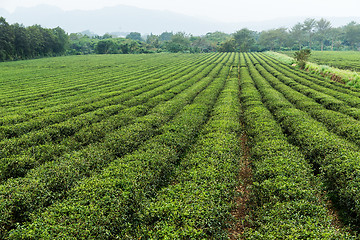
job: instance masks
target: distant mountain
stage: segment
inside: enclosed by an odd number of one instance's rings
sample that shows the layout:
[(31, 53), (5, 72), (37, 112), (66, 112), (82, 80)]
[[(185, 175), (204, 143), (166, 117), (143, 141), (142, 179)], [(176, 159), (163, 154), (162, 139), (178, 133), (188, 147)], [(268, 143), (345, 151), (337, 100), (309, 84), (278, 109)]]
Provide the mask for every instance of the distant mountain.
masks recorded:
[[(109, 7), (98, 10), (86, 11), (75, 10), (71, 11), (65, 11), (57, 7), (46, 5), (39, 5), (39, 6), (28, 8), (17, 8), (12, 14), (0, 8), (0, 15), (5, 17), (9, 23), (21, 23), (27, 26), (39, 24), (45, 27), (53, 28), (59, 26), (70, 33), (75, 32), (81, 32), (85, 30), (89, 30), (97, 34), (101, 35), (108, 32), (121, 32), (123, 33), (135, 31), (144, 34), (154, 33), (159, 34), (165, 31), (171, 31), (176, 32), (181, 31), (197, 35), (201, 35), (219, 30), (224, 32), (231, 33), (242, 28), (246, 27), (254, 31), (258, 31), (281, 27), (291, 27), (298, 22), (303, 22), (306, 17), (281, 18), (267, 21), (232, 23), (224, 23), (206, 20), (194, 17), (167, 11), (151, 10), (121, 5), (114, 7)], [(346, 24), (353, 20), (360, 23), (360, 17), (354, 18), (325, 18), (332, 22), (334, 26), (341, 26)]]

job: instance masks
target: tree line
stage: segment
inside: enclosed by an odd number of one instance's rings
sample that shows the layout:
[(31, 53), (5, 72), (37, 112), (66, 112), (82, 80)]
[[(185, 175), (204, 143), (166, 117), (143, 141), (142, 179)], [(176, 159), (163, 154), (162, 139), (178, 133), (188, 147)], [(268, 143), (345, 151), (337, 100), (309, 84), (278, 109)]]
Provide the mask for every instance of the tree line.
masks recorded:
[(310, 18), (301, 23), (298, 23), (289, 29), (285, 28), (280, 28), (257, 32), (245, 28), (235, 32), (229, 40), (221, 44), (218, 50), (221, 51), (246, 51), (285, 50), (300, 50), (304, 48), (312, 50), (360, 50), (360, 24), (353, 21), (342, 27), (332, 27), (331, 22), (323, 18), (319, 20)]
[(11, 25), (2, 17), (0, 17), (0, 61), (12, 60), (27, 59), (46, 56), (56, 56), (65, 54), (67, 50), (69, 41), (68, 34), (64, 30), (59, 27), (51, 29), (41, 27), (40, 25), (37, 25), (26, 27), (17, 23)]
[[(332, 27), (331, 22), (323, 18), (319, 20), (308, 18), (303, 23), (298, 23), (289, 29), (285, 28), (279, 28), (257, 32), (244, 28), (232, 34), (228, 34), (221, 32), (208, 33), (203, 36), (195, 36), (181, 32), (176, 33), (170, 32), (165, 32), (159, 35), (152, 34), (144, 36), (137, 32), (133, 32), (127, 35), (126, 40), (117, 38), (107, 34), (101, 37), (97, 36), (91, 38), (86, 35), (77, 34), (75, 43), (71, 47), (76, 54), (97, 53), (140, 53), (163, 52), (187, 52), (191, 53), (208, 52), (233, 52), (264, 51), (270, 50), (275, 51), (300, 50), (304, 48), (315, 50), (359, 50), (360, 46), (360, 24), (353, 22), (341, 27)], [(72, 41), (72, 34), (70, 38)]]
[(360, 50), (360, 24), (353, 22), (341, 27), (332, 27), (331, 22), (323, 18), (319, 20), (310, 18), (298, 23), (289, 29), (285, 28), (280, 28), (257, 32), (244, 28), (232, 34), (217, 31), (201, 36), (195, 36), (181, 32), (164, 32), (158, 35), (151, 34), (144, 36), (137, 32), (131, 32), (124, 39), (107, 33), (102, 36), (96, 35), (92, 36), (82, 33), (74, 33), (68, 34), (59, 27), (51, 29), (37, 25), (26, 27), (17, 23), (9, 25), (4, 18), (0, 16), (0, 61), (26, 59), (46, 56), (96, 54), (126, 54), (168, 52), (200, 53), (205, 52), (241, 52), (274, 50), (272, 51), (300, 50), (304, 48), (315, 50)]
[(205, 52), (215, 52), (218, 50), (219, 44), (231, 38), (231, 35), (226, 33), (218, 32), (209, 33), (204, 36), (195, 36), (181, 32), (174, 33), (172, 32), (164, 32), (159, 35), (149, 34), (151, 35), (143, 36), (137, 32), (131, 32), (124, 39), (110, 34), (105, 34), (102, 36), (90, 36), (86, 34), (78, 33), (72, 33), (69, 37), (70, 39), (69, 54), (89, 54), (93, 53), (102, 54), (120, 54), (145, 53), (168, 52), (202, 53)]

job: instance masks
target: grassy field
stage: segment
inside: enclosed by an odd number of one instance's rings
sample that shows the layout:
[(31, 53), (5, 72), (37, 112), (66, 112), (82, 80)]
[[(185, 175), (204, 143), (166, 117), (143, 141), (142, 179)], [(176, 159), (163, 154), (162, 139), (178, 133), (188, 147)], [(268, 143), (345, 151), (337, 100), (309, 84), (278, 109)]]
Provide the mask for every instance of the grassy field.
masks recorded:
[(331, 52), (327, 51), (325, 52), (317, 51), (313, 51), (310, 60), (311, 61), (321, 65), (326, 65), (337, 68), (351, 70), (355, 71), (360, 72), (360, 52), (358, 51), (337, 51)]
[[(308, 72), (313, 73), (324, 76), (334, 81), (342, 83), (355, 88), (360, 89), (360, 72), (359, 74), (360, 65), (358, 60), (360, 56), (360, 52), (352, 52), (346, 51), (332, 52), (326, 51), (328, 52), (313, 51), (308, 62), (306, 64), (305, 68)], [(267, 52), (268, 55), (274, 57), (284, 63), (290, 64), (295, 63), (293, 58), (294, 52), (281, 52), (281, 54), (273, 52)]]
[[(272, 239), (355, 239), (360, 216), (360, 162), (360, 91), (292, 67), (262, 53), (213, 53), (206, 54), (100, 55), (63, 57), (5, 63), (0, 64), (0, 239)], [(251, 177), (241, 174), (247, 166), (251, 168)], [(247, 181), (251, 184), (240, 191)], [(337, 208), (342, 214), (333, 214)]]
[[(319, 65), (325, 65), (336, 68), (355, 71), (360, 72), (360, 52), (358, 51), (322, 51), (324, 52), (318, 51), (312, 51), (310, 56), (309, 61), (315, 63)], [(285, 51), (287, 52), (281, 52), (291, 57), (293, 57), (294, 51)]]

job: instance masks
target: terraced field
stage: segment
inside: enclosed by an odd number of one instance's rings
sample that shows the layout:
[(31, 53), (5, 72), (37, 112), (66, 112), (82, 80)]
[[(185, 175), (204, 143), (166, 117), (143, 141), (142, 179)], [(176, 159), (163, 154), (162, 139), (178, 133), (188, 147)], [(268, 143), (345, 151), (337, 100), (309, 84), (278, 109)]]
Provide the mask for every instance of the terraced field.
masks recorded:
[[(0, 239), (273, 239), (356, 239), (356, 228), (360, 214), (360, 161), (360, 91), (330, 81), (289, 67), (264, 54), (213, 53), (209, 54), (182, 54), (83, 56), (54, 58), (0, 64), (0, 138)], [(341, 208), (348, 221), (343, 223), (332, 211)], [(245, 168), (251, 168), (251, 176), (242, 174)], [(343, 227), (350, 222), (352, 232)]]

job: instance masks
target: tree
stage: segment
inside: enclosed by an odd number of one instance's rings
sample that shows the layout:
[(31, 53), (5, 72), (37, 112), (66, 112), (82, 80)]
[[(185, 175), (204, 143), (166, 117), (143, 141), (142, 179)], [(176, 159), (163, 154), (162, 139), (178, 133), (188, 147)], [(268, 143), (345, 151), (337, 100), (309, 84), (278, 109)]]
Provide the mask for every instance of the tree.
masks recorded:
[(136, 32), (132, 32), (126, 36), (126, 39), (129, 39), (139, 41), (143, 41), (143, 40), (140, 33)]
[(250, 51), (255, 44), (254, 32), (246, 28), (244, 28), (240, 30), (233, 34), (233, 37), (235, 41), (235, 44), (236, 50), (242, 52), (246, 52)]
[(104, 40), (100, 40), (95, 46), (95, 50), (97, 54), (105, 54), (116, 53), (116, 46), (114, 41), (110, 39), (106, 39)]
[(316, 22), (316, 27), (315, 25), (316, 31), (316, 35), (319, 40), (321, 44), (321, 51), (323, 51), (324, 47), (324, 41), (329, 37), (331, 29), (331, 22), (326, 20), (323, 18), (320, 19), (320, 20)]
[(55, 38), (54, 40), (53, 51), (54, 53), (59, 54), (63, 54), (65, 53), (69, 43), (69, 37), (64, 30), (59, 27), (52, 29), (53, 34)]
[(160, 46), (160, 41), (159, 36), (151, 34), (149, 35), (148, 35), (146, 39), (146, 43), (150, 45), (150, 47), (157, 48), (161, 47)]
[(235, 52), (235, 39), (233, 38), (230, 39), (224, 42), (218, 47), (218, 51), (221, 52)]
[(290, 31), (290, 35), (294, 43), (298, 45), (300, 51), (302, 49), (303, 41), (304, 43), (305, 34), (303, 28), (304, 28), (303, 25), (304, 24), (298, 23), (296, 25), (292, 27)]
[(39, 25), (34, 25), (29, 27), (28, 26), (27, 30), (29, 34), (29, 38), (30, 42), (29, 42), (31, 53), (31, 57), (35, 57), (40, 56), (43, 51), (43, 45), (45, 44), (43, 36), (40, 29), (41, 29), (41, 26)]
[(315, 19), (309, 18), (305, 20), (303, 24), (303, 30), (306, 34), (308, 39), (309, 45), (310, 50), (312, 47), (312, 39), (315, 31), (316, 21)]
[(11, 26), (12, 27), (15, 39), (14, 40), (14, 55), (15, 59), (25, 59), (30, 57), (31, 53), (29, 42), (30, 42), (28, 32), (24, 26), (16, 23)]
[(191, 46), (190, 52), (195, 53), (212, 52), (216, 51), (217, 45), (212, 42), (206, 38), (204, 37), (195, 36), (191, 36), (190, 38)]
[(14, 42), (15, 38), (14, 33), (11, 28), (9, 24), (6, 22), (5, 18), (1, 17), (0, 18), (0, 61), (11, 59), (13, 54), (14, 48)]
[(172, 36), (171, 41), (168, 41), (166, 44), (166, 49), (171, 52), (182, 52), (189, 51), (190, 49), (190, 41), (186, 34), (182, 32), (178, 32)]
[(295, 59), (298, 63), (300, 67), (300, 68), (304, 69), (306, 65), (306, 63), (311, 54), (311, 50), (309, 49), (304, 49), (297, 51), (294, 53), (294, 57)]
[(161, 42), (170, 41), (173, 35), (173, 32), (163, 32), (159, 37), (159, 38)]
[(69, 45), (69, 51), (68, 49), (69, 54), (74, 54), (78, 55), (87, 54), (91, 54), (95, 52), (95, 48), (96, 44), (98, 41), (98, 39), (92, 38), (91, 38), (87, 35), (86, 35), (79, 33), (71, 33), (69, 37), (70, 42)]
[(279, 29), (274, 29), (266, 31), (261, 32), (260, 35), (259, 40), (259, 44), (261, 45), (268, 50), (272, 50), (276, 49), (280, 50), (288, 38), (288, 34), (289, 35), (286, 28), (277, 28)]
[(335, 46), (339, 48), (341, 46), (341, 42), (343, 42), (339, 39), (343, 38), (344, 33), (342, 28), (331, 28), (329, 31), (329, 37), (331, 40), (331, 50), (333, 51)]
[(219, 44), (224, 42), (230, 39), (231, 37), (230, 35), (219, 31), (217, 31), (212, 33), (208, 33), (203, 37), (207, 40), (215, 44)]
[(360, 43), (360, 25), (353, 21), (354, 22), (351, 22), (347, 25), (344, 28), (344, 40), (350, 45), (353, 50), (355, 50), (357, 45)]

